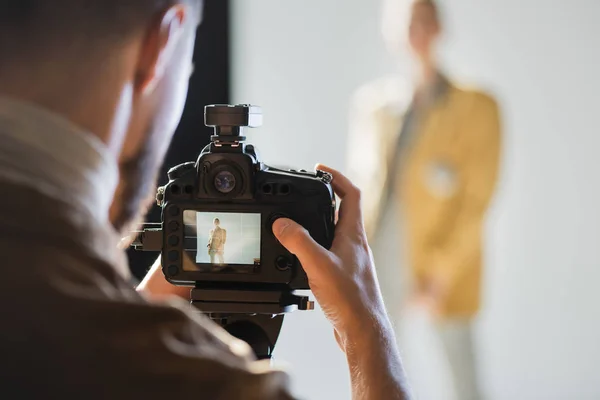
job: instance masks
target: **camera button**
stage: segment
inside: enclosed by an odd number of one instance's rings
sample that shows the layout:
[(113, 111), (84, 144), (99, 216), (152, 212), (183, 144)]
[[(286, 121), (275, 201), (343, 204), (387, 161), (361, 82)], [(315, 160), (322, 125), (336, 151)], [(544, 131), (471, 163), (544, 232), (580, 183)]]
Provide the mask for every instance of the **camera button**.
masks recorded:
[(276, 260), (276, 265), (277, 269), (281, 271), (285, 271), (289, 270), (292, 266), (292, 264), (291, 260), (287, 257), (283, 256), (279, 256)]
[(168, 240), (169, 240), (169, 244), (172, 246), (177, 246), (179, 243), (179, 237), (174, 235), (170, 236)]
[(169, 223), (169, 229), (171, 232), (175, 232), (178, 231), (179, 227), (179, 223), (175, 221), (171, 221), (173, 222)]
[(179, 255), (178, 251), (171, 251), (168, 253), (168, 257), (169, 261), (174, 262), (179, 260)]

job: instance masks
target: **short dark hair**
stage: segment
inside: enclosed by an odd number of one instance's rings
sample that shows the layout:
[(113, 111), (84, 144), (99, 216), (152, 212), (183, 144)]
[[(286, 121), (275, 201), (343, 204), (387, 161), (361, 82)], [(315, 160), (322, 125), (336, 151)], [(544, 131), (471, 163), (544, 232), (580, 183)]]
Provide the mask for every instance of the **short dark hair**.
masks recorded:
[(213, 221), (214, 224), (220, 224), (220, 222), (219, 218), (215, 218)]
[(0, 51), (11, 53), (42, 49), (73, 46), (77, 44), (84, 46), (92, 46), (97, 43), (123, 40), (130, 34), (144, 27), (157, 13), (178, 2), (183, 1), (200, 7), (201, 0), (0, 0)]

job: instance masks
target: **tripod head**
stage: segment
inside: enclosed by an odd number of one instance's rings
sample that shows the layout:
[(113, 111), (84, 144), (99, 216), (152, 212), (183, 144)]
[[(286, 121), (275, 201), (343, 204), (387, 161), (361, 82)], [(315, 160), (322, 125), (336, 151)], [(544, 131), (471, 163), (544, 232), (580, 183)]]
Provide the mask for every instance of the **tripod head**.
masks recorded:
[(194, 288), (191, 292), (191, 304), (200, 310), (234, 336), (249, 343), (258, 359), (270, 359), (283, 323), (284, 314), (297, 310), (314, 310), (314, 303), (308, 297), (295, 295), (290, 292), (280, 292), (253, 290), (219, 290), (203, 288)]

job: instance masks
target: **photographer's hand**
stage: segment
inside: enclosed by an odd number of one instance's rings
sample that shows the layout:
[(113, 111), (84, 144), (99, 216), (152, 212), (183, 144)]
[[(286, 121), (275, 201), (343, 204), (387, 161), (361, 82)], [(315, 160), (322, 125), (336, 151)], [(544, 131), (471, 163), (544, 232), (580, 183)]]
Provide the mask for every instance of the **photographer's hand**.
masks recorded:
[(140, 293), (152, 300), (161, 300), (172, 296), (176, 296), (188, 300), (190, 299), (190, 288), (188, 287), (175, 286), (167, 281), (162, 271), (161, 263), (160, 257), (154, 264), (143, 280), (136, 289)]
[(371, 254), (363, 227), (360, 203), (360, 192), (343, 174), (324, 166), (317, 167), (333, 175), (333, 187), (337, 195), (341, 198), (340, 215), (332, 248), (328, 251), (315, 242), (304, 228), (289, 219), (280, 219), (274, 223), (273, 230), (278, 239), (287, 249), (298, 257), (308, 276), (311, 290), (334, 328), (338, 343), (347, 356), (351, 374), (354, 399), (404, 399), (409, 398), (405, 377), (395, 339), (382, 299)]

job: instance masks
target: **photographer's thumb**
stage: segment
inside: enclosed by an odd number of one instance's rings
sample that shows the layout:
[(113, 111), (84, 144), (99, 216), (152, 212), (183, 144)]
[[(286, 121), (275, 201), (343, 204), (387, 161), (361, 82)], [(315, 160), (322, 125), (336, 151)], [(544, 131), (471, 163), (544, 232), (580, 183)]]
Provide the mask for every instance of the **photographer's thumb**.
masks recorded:
[(307, 230), (295, 222), (289, 219), (281, 218), (274, 222), (272, 228), (274, 234), (281, 244), (289, 251), (298, 257), (304, 269), (310, 277), (312, 271), (320, 265), (329, 260), (329, 254), (324, 248), (314, 241)]

